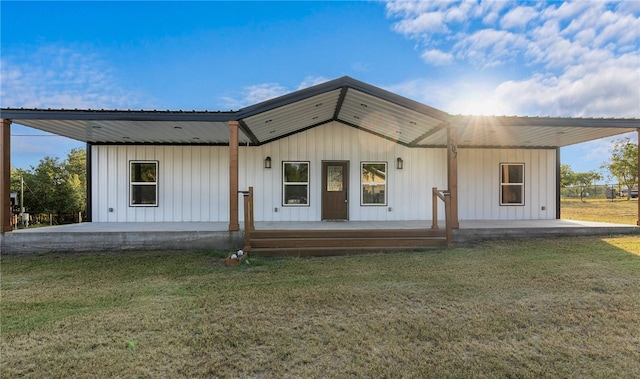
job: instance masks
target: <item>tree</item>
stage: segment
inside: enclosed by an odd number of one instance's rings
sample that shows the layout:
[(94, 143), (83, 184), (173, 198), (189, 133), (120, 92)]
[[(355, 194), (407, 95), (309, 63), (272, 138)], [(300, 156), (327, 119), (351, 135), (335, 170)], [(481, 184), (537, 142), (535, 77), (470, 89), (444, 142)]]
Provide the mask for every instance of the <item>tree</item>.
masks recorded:
[(580, 189), (580, 199), (582, 200), (584, 196), (586, 191), (589, 187), (594, 182), (602, 179), (602, 176), (597, 172), (593, 170), (583, 173), (574, 173), (574, 182), (576, 186)]
[(12, 191), (18, 192), (20, 188), (20, 178), (24, 179), (24, 203), (28, 213), (55, 213), (59, 224), (63, 214), (75, 214), (86, 211), (86, 152), (82, 149), (74, 149), (69, 152), (66, 160), (62, 162), (57, 158), (47, 157), (43, 158), (36, 168), (32, 166), (30, 170), (17, 169), (12, 171)]
[(619, 183), (625, 186), (630, 190), (627, 193), (627, 199), (630, 199), (631, 194), (631, 190), (638, 182), (638, 145), (634, 143), (628, 138), (625, 138), (614, 141), (614, 145), (612, 155), (609, 162), (603, 163), (602, 167), (607, 169), (610, 173), (618, 179)]
[(589, 172), (578, 173), (574, 172), (569, 165), (563, 164), (560, 168), (560, 174), (561, 186), (565, 188), (570, 187), (577, 188), (579, 192), (580, 199), (582, 200), (587, 190), (595, 181), (602, 180), (602, 175), (594, 170), (588, 171)]
[(574, 183), (574, 177), (575, 173), (572, 170), (570, 166), (566, 164), (562, 164), (560, 168), (560, 176), (561, 184), (560, 182), (561, 187), (565, 188), (570, 186), (570, 185)]

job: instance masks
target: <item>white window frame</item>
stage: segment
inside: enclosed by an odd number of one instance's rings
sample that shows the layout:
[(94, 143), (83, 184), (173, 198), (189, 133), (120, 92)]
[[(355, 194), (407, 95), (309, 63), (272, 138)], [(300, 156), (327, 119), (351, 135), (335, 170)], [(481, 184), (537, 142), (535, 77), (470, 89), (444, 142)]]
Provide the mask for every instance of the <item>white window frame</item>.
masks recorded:
[[(282, 207), (309, 207), (310, 205), (310, 162), (308, 161), (282, 161)], [(286, 173), (285, 166), (288, 164), (305, 164), (307, 167), (307, 182), (286, 182)], [(306, 186), (306, 203), (287, 203), (286, 198), (286, 190), (287, 186)]]
[[(360, 163), (360, 190), (361, 194), (360, 199), (360, 206), (386, 206), (388, 197), (388, 174), (389, 172), (388, 167), (389, 167), (388, 162), (384, 161), (364, 161)], [(363, 179), (363, 170), (365, 164), (380, 164), (384, 165), (385, 174), (384, 187), (384, 203), (365, 203), (364, 194), (364, 185), (374, 186), (378, 186), (381, 184), (374, 181), (366, 182)]]
[[(500, 189), (499, 200), (501, 206), (525, 206), (525, 163), (500, 163), (500, 171), (499, 175), (500, 181)], [(522, 168), (522, 181), (520, 182), (503, 181), (504, 166), (518, 166)], [(506, 186), (513, 187), (520, 187), (520, 202), (504, 202), (504, 190)]]
[[(129, 181), (129, 197), (130, 201), (129, 206), (132, 207), (158, 207), (158, 193), (159, 161), (149, 160), (133, 160), (129, 162), (129, 171), (128, 175)], [(132, 180), (132, 172), (134, 164), (151, 164), (155, 165), (155, 182), (136, 182)], [(155, 186), (155, 202), (150, 204), (140, 204), (134, 203), (134, 186)]]

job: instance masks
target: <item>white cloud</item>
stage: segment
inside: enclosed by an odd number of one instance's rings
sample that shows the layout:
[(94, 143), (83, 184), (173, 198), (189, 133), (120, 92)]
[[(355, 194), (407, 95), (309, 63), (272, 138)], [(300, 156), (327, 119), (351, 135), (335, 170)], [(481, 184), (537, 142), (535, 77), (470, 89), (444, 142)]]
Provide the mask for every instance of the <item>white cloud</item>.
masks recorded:
[(274, 83), (265, 83), (249, 86), (244, 88), (243, 93), (244, 94), (243, 98), (250, 104), (254, 104), (268, 100), (280, 96), (290, 91), (278, 84)]
[(586, 70), (580, 65), (573, 66), (560, 76), (537, 74), (526, 80), (505, 82), (497, 87), (495, 93), (498, 98), (519, 114), (577, 117), (626, 117), (631, 118), (640, 117), (640, 72), (637, 65), (640, 60), (640, 54), (636, 53), (609, 59), (599, 66), (598, 70), (591, 68)]
[[(622, 2), (592, 1), (529, 3), (525, 5), (503, 1), (461, 2), (436, 1), (426, 4), (402, 1), (387, 3), (387, 16), (395, 22), (394, 30), (417, 42), (422, 51), (421, 58), (429, 65), (470, 65), (470, 71), (509, 64), (520, 76), (494, 83), (494, 88), (482, 88), (483, 97), (469, 96), (469, 90), (459, 78), (440, 85), (463, 91), (441, 102), (447, 111), (458, 111), (462, 108), (477, 109), (471, 103), (474, 99), (485, 106), (500, 104), (495, 109), (506, 114), (593, 117), (640, 117), (640, 7), (639, 2)], [(465, 17), (459, 15), (464, 8)]]
[(139, 96), (118, 86), (115, 76), (109, 66), (87, 47), (78, 48), (55, 45), (46, 45), (29, 54), (19, 57), (4, 54), (1, 61), (1, 74), (0, 99), (2, 107), (51, 108), (83, 108), (128, 108), (137, 103)]
[(416, 36), (431, 32), (443, 32), (447, 30), (444, 26), (444, 14), (441, 12), (428, 12), (419, 15), (416, 17), (402, 20), (394, 25), (394, 30), (402, 34)]
[(506, 31), (491, 29), (485, 29), (475, 32), (456, 44), (454, 48), (457, 57), (463, 58), (479, 66), (486, 67), (498, 65), (503, 63), (508, 60), (513, 60), (517, 51), (524, 48), (527, 44), (527, 40), (523, 36)]
[(329, 81), (330, 80), (326, 78), (321, 76), (316, 77), (312, 76), (308, 76), (298, 85), (297, 90), (300, 90), (306, 88)]
[(445, 66), (451, 63), (454, 59), (452, 54), (450, 53), (443, 52), (434, 48), (433, 50), (429, 50), (424, 52), (420, 57), (426, 62), (432, 64), (436, 66)]
[(509, 11), (504, 15), (500, 21), (500, 27), (507, 29), (517, 29), (524, 28), (532, 19), (536, 18), (538, 14), (537, 10), (532, 7), (521, 6), (513, 9)]
[(323, 77), (318, 77), (308, 76), (294, 89), (287, 88), (277, 83), (263, 83), (244, 87), (240, 98), (226, 97), (222, 97), (223, 106), (230, 109), (239, 109), (278, 97), (289, 93), (316, 85), (327, 81), (327, 79)]

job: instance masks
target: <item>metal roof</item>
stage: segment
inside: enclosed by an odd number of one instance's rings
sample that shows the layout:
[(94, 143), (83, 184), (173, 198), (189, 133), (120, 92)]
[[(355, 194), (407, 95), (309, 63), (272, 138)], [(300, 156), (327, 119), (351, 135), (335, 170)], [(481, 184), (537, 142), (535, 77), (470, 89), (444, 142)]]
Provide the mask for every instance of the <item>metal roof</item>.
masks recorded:
[(447, 139), (446, 126), (457, 127), (459, 147), (501, 147), (554, 148), (625, 133), (640, 128), (640, 119), (600, 119), (488, 116), (455, 116), (349, 77), (337, 79), (256, 104), (237, 111), (219, 112), (201, 111), (87, 110), (2, 108), (0, 116), (22, 125), (93, 144), (229, 144), (229, 121), (238, 121), (240, 125), (239, 142), (243, 144), (260, 145), (333, 121), (375, 134), (406, 146), (419, 147), (445, 146)]

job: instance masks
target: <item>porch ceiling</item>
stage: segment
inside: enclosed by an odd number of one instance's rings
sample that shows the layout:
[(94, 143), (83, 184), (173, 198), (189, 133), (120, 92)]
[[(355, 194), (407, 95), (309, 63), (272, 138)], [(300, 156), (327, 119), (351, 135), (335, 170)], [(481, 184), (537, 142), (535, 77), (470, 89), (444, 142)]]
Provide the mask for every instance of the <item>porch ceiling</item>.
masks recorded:
[(555, 148), (633, 131), (640, 127), (640, 119), (597, 119), (484, 116), (452, 116), (447, 113), (348, 77), (343, 77), (270, 100), (236, 111), (223, 112), (191, 111), (54, 110), (2, 108), (0, 117), (22, 125), (93, 144), (229, 144), (229, 121), (240, 121), (239, 144), (261, 145), (313, 127), (334, 121), (371, 133), (407, 146), (423, 147), (446, 146), (447, 139), (446, 126), (456, 127), (459, 147), (494, 147)]

